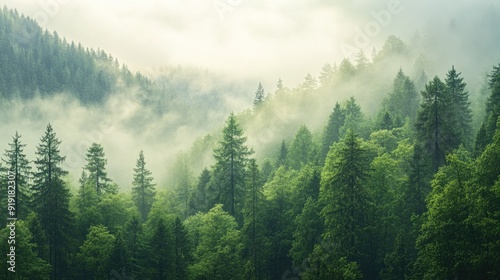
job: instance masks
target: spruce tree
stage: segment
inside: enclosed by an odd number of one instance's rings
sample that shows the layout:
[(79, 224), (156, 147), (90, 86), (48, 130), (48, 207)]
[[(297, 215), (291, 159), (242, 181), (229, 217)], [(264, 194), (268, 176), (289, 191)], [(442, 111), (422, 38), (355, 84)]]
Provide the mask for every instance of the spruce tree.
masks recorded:
[(288, 149), (284, 140), (282, 140), (280, 147), (280, 148), (277, 155), (275, 167), (278, 168), (282, 166), (287, 166)]
[(103, 148), (100, 144), (92, 143), (88, 150), (85, 158), (87, 163), (84, 168), (84, 169), (88, 171), (88, 179), (91, 180), (95, 187), (97, 195), (100, 196), (106, 193), (116, 193), (116, 190), (113, 190), (112, 186), (109, 184), (111, 181), (107, 176), (106, 166), (107, 162), (104, 152)]
[(231, 113), (226, 122), (226, 125), (223, 130), (223, 135), (218, 146), (214, 151), (214, 157), (216, 161), (214, 168), (214, 179), (217, 183), (219, 200), (233, 217), (239, 217), (244, 196), (245, 174), (245, 168), (247, 164), (248, 158), (253, 152), (245, 144), (247, 138), (243, 136), (243, 132), (236, 120), (235, 114)]
[(288, 155), (289, 162), (292, 169), (298, 170), (305, 165), (311, 162), (315, 159), (315, 151), (311, 131), (304, 125), (299, 128), (291, 145)]
[(321, 157), (322, 161), (324, 161), (332, 144), (339, 141), (340, 137), (340, 128), (344, 125), (345, 117), (345, 113), (338, 102), (337, 102), (332, 112), (329, 117), (328, 122), (323, 132), (322, 143)]
[(251, 274), (256, 276), (258, 280), (264, 277), (266, 254), (266, 243), (267, 239), (265, 235), (266, 230), (264, 224), (263, 217), (264, 197), (262, 191), (262, 187), (263, 183), (256, 160), (251, 158), (248, 165), (247, 178), (247, 189), (244, 204), (243, 212), (244, 222), (242, 232), (244, 236), (245, 240), (250, 267)]
[(38, 213), (43, 229), (47, 235), (49, 251), (49, 262), (52, 267), (51, 275), (51, 279), (55, 279), (64, 278), (66, 273), (66, 259), (70, 237), (73, 233), (72, 218), (72, 214), (69, 209), (70, 193), (62, 177), (68, 173), (61, 166), (65, 159), (60, 153), (59, 148), (61, 141), (57, 139), (56, 135), (51, 125), (49, 124), (44, 135), (41, 139), (36, 152), (37, 158), (34, 162), (37, 170), (34, 174), (33, 195), (34, 210)]
[[(361, 141), (351, 129), (341, 144), (342, 146), (337, 154), (331, 153), (328, 157), (321, 178), (321, 185), (320, 200), (323, 206), (321, 214), (325, 222), (325, 231), (323, 235), (323, 241), (331, 246), (331, 254), (332, 260), (337, 260), (344, 257), (350, 262), (356, 262), (360, 264), (365, 256), (366, 250), (364, 247), (367, 241), (366, 234), (370, 224), (368, 220), (369, 206), (371, 202), (368, 192), (365, 186), (369, 168), (366, 156), (366, 152), (361, 148)], [(332, 267), (330, 271), (334, 271), (338, 268)]]
[(489, 83), (490, 95), (488, 98), (486, 106), (486, 115), (480, 130), (479, 131), (476, 138), (476, 147), (475, 145), (476, 154), (480, 154), (484, 150), (488, 144), (492, 142), (495, 131), (498, 127), (497, 126), (497, 120), (500, 115), (500, 63), (498, 66), (494, 66), (492, 71), (489, 76)]
[(462, 77), (460, 77), (461, 73), (457, 73), (453, 65), (452, 68), (447, 74), (445, 81), (448, 90), (451, 98), (452, 114), (455, 119), (452, 124), (454, 126), (452, 129), (458, 132), (459, 141), (467, 147), (471, 149), (471, 136), (472, 130), (471, 126), (472, 118), (472, 114), (470, 109), (469, 94), (465, 89), (466, 83), (464, 82)]
[(256, 109), (260, 107), (264, 102), (265, 95), (264, 90), (264, 88), (260, 82), (259, 83), (256, 93), (255, 91), (255, 97), (253, 102), (254, 106)]
[(429, 158), (431, 159), (433, 171), (437, 172), (438, 168), (444, 164), (446, 155), (458, 147), (460, 143), (458, 135), (458, 131), (453, 130), (456, 126), (454, 117), (452, 100), (446, 85), (436, 76), (433, 80), (428, 83), (422, 93), (423, 98), (420, 111), (418, 113), (416, 125), (417, 135), (417, 139), (422, 145)]
[(9, 143), (10, 149), (6, 150), (3, 161), (5, 162), (7, 170), (14, 173), (14, 180), (9, 180), (10, 182), (14, 182), (15, 197), (15, 201), (14, 205), (15, 209), (15, 218), (25, 219), (31, 210), (31, 196), (29, 183), (31, 175), (31, 168), (24, 152), (25, 145), (20, 141), (21, 135), (20, 136), (16, 130), (12, 143)]
[(179, 280), (188, 279), (188, 273), (187, 269), (189, 264), (191, 260), (191, 255), (189, 249), (187, 234), (186, 230), (180, 219), (177, 217), (174, 224), (173, 233), (175, 248), (174, 256), (175, 262), (175, 279)]
[(209, 191), (207, 188), (210, 181), (211, 176), (210, 171), (206, 168), (204, 168), (201, 173), (198, 179), (198, 182), (189, 200), (190, 215), (194, 215), (198, 212), (207, 212), (212, 205), (209, 205), (209, 197), (207, 192)]
[(136, 163), (136, 168), (134, 168), (134, 179), (132, 184), (133, 186), (132, 191), (133, 199), (141, 217), (142, 221), (145, 221), (154, 201), (155, 193), (155, 185), (153, 182), (153, 178), (150, 171), (146, 168), (146, 164), (144, 154), (141, 149), (138, 159)]

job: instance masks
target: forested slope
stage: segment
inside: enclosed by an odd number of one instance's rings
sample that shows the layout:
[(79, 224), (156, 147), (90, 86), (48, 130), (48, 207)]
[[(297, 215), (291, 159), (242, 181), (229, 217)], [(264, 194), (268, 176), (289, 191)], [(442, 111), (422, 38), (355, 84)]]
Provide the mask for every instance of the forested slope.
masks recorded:
[[(192, 148), (159, 168), (169, 174), (165, 180), (154, 179), (163, 174), (150, 171), (158, 165), (147, 160), (154, 156), (166, 156), (173, 147), (167, 145), (148, 154), (139, 147), (147, 147), (150, 142), (139, 143), (123, 154), (107, 155), (110, 148), (97, 141), (86, 147), (84, 162), (77, 173), (69, 174), (65, 165), (66, 155), (61, 148), (66, 140), (58, 135), (65, 129), (47, 124), (32, 153), (28, 153), (24, 132), (15, 133), (5, 148), (1, 164), (2, 174), (15, 173), (16, 197), (16, 279), (378, 279), (500, 279), (500, 273), (500, 64), (491, 68), (485, 86), (471, 88), (461, 69), (452, 65), (444, 72), (428, 78), (424, 71), (433, 72), (417, 62), (422, 57), (395, 35), (369, 59), (361, 51), (354, 62), (346, 58), (338, 66), (326, 64), (317, 79), (308, 73), (303, 84), (289, 88), (279, 78), (275, 90), (269, 92), (260, 84), (248, 91), (256, 93), (251, 108), (223, 115), (227, 120), (211, 127), (209, 133), (195, 141)], [(130, 126), (126, 132), (143, 132), (147, 126), (158, 128), (165, 119), (155, 109), (169, 83), (152, 82), (133, 74), (133, 87), (150, 86), (155, 89), (140, 99), (141, 108), (119, 122)], [(40, 30), (40, 45), (46, 39), (51, 49), (67, 48), (66, 65), (80, 54), (97, 63), (88, 70), (98, 76), (105, 64), (119, 89), (128, 75), (108, 56), (90, 51), (71, 53), (71, 46)], [(44, 82), (16, 82), (3, 89), (6, 104), (17, 98), (28, 101), (32, 92), (50, 95), (59, 91), (77, 93), (82, 89), (70, 89), (76, 82), (63, 83), (57, 76), (61, 67), (39, 75), (54, 80), (53, 88), (43, 90)], [(9, 41), (5, 47), (12, 50), (5, 61), (13, 61), (30, 48)], [(126, 156), (137, 160), (112, 176), (109, 167)], [(10, 228), (0, 229), (0, 249), (9, 253)], [(120, 94), (103, 90), (99, 98), (81, 99), (86, 106), (103, 106), (91, 103)], [(177, 96), (178, 101), (163, 100), (166, 107), (199, 102), (193, 94), (191, 99)], [(15, 279), (9, 270), (8, 256), (4, 255), (0, 270), (3, 279)], [(185, 88), (196, 88), (191, 78), (200, 74), (182, 75), (174, 71)], [(15, 23), (25, 19), (4, 8), (2, 19)], [(149, 134), (163, 142), (178, 126)], [(131, 174), (129, 184), (118, 184), (115, 178)], [(9, 180), (1, 180), (1, 193), (8, 193)], [(39, 71), (50, 69), (41, 59), (28, 65), (43, 65)], [(10, 66), (19, 76), (26, 75), (21, 66)], [(211, 88), (201, 100), (211, 99)], [(2, 217), (8, 217), (7, 208), (2, 206)], [(5, 194), (0, 204), (8, 205)], [(52, 53), (47, 61), (57, 61)], [(125, 139), (115, 137), (116, 144)], [(78, 184), (69, 179), (79, 177)]]

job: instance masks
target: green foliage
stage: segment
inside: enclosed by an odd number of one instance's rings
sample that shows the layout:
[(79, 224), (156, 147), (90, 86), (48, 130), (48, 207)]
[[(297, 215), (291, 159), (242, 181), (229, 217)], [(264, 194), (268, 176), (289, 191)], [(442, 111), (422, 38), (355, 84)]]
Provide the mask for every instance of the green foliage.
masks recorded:
[(460, 141), (458, 131), (454, 130), (455, 126), (455, 119), (453, 113), (453, 108), (451, 96), (445, 84), (436, 76), (433, 80), (428, 83), (422, 93), (423, 98), (420, 111), (419, 110), (416, 125), (417, 135), (417, 139), (423, 146), (424, 150), (432, 161), (433, 172), (437, 172), (438, 168), (445, 163), (445, 156), (460, 145)]
[(368, 166), (366, 160), (366, 153), (361, 147), (361, 141), (351, 129), (342, 143), (342, 146), (337, 154), (330, 152), (327, 158), (321, 179), (321, 184), (320, 201), (324, 205), (321, 214), (325, 221), (325, 231), (322, 238), (327, 242), (332, 242), (332, 257), (335, 259), (345, 257), (349, 260), (358, 262), (364, 258), (366, 253), (365, 243), (367, 239), (366, 233), (370, 223), (368, 219), (369, 208), (371, 204), (371, 200), (365, 184), (368, 174)]
[(292, 247), (290, 251), (290, 255), (292, 258), (295, 266), (299, 266), (309, 255), (313, 251), (314, 247), (320, 239), (323, 226), (323, 221), (320, 216), (320, 207), (316, 200), (310, 197), (308, 197), (301, 213), (296, 217), (294, 222), (295, 230), (294, 230)]
[(234, 218), (229, 214), (223, 210), (222, 205), (218, 204), (207, 213), (200, 216), (201, 224), (193, 225), (199, 227), (190, 230), (198, 231), (199, 237), (194, 254), (194, 263), (189, 266), (190, 279), (239, 279), (242, 274), (242, 264), (241, 253), (242, 249), (241, 242), (241, 233), (237, 228), (237, 224)]
[[(25, 218), (31, 210), (32, 203), (31, 200), (31, 191), (29, 182), (31, 175), (31, 168), (24, 152), (25, 144), (21, 144), (20, 136), (16, 130), (12, 143), (9, 143), (10, 149), (6, 150), (3, 161), (5, 162), (7, 170), (15, 174), (14, 180), (13, 180), (15, 188), (15, 197), (16, 199), (14, 204), (15, 210), (15, 217), (20, 218)], [(3, 192), (7, 194), (7, 191)], [(7, 206), (7, 203), (3, 204)]]
[(34, 174), (33, 196), (34, 208), (39, 216), (42, 227), (47, 235), (49, 251), (49, 262), (52, 267), (51, 278), (62, 277), (66, 274), (66, 256), (68, 252), (69, 246), (70, 235), (73, 231), (73, 215), (69, 209), (70, 192), (61, 178), (68, 173), (61, 166), (65, 159), (60, 153), (59, 148), (61, 141), (57, 139), (51, 125), (49, 124), (44, 135), (41, 139), (40, 143), (37, 147), (35, 164), (37, 170)]
[(355, 98), (351, 97), (344, 105), (345, 118), (343, 124), (340, 129), (340, 137), (343, 138), (348, 135), (348, 131), (351, 130), (357, 134), (366, 133), (363, 121), (364, 117), (360, 107), (356, 102)]
[(85, 159), (87, 163), (84, 168), (88, 173), (88, 179), (92, 182), (95, 187), (97, 195), (100, 196), (106, 193), (116, 193), (116, 190), (113, 189), (110, 184), (111, 180), (107, 177), (107, 173), (106, 169), (107, 159), (106, 160), (103, 148), (100, 144), (92, 143), (87, 152)]
[[(0, 278), (5, 279), (20, 279), (24, 280), (39, 279), (49, 279), (51, 268), (51, 266), (37, 254), (37, 244), (32, 241), (35, 237), (30, 231), (25, 221), (17, 220), (14, 224), (15, 238), (13, 243), (11, 238), (10, 240), (11, 233), (10, 222), (0, 230), (0, 250), (3, 252), (0, 267)], [(8, 270), (12, 265), (8, 262), (12, 259), (6, 254), (11, 254), (11, 247), (15, 247), (15, 257), (14, 264), (15, 262), (14, 272)]]
[(500, 115), (500, 63), (498, 66), (494, 66), (492, 71), (489, 76), (489, 84), (488, 82), (490, 93), (486, 105), (486, 115), (480, 130), (476, 138), (476, 144), (475, 149), (478, 154), (482, 152), (485, 149), (486, 145), (492, 142), (495, 131), (498, 127), (497, 124), (497, 120)]
[(139, 157), (136, 163), (136, 168), (134, 168), (134, 178), (132, 192), (134, 202), (136, 206), (139, 211), (141, 219), (145, 221), (154, 201), (155, 191), (155, 185), (153, 182), (153, 178), (150, 171), (145, 167), (146, 164), (143, 151), (141, 150)]
[(460, 78), (461, 73), (457, 73), (453, 65), (452, 68), (447, 74), (445, 82), (451, 98), (451, 110), (455, 121), (449, 125), (455, 125), (451, 129), (458, 131), (458, 137), (461, 144), (463, 144), (470, 149), (472, 144), (471, 140), (472, 132), (471, 124), (472, 120), (472, 113), (470, 109), (469, 94), (465, 89), (466, 85), (461, 76)]
[(244, 255), (247, 255), (248, 260), (246, 264), (247, 268), (245, 273), (250, 279), (254, 276), (258, 279), (262, 279), (266, 274), (268, 253), (269, 241), (266, 232), (264, 216), (265, 212), (265, 202), (262, 190), (263, 181), (257, 164), (255, 159), (250, 159), (248, 166), (246, 187), (247, 187), (243, 211), (244, 225), (243, 223), (242, 232), (243, 238), (246, 250)]
[(219, 142), (219, 147), (214, 150), (214, 157), (216, 161), (214, 168), (213, 177), (216, 190), (216, 201), (224, 203), (224, 207), (233, 217), (240, 217), (244, 194), (245, 168), (248, 160), (248, 156), (254, 152), (245, 145), (246, 139), (243, 135), (243, 132), (236, 120), (235, 114), (231, 114), (226, 121), (226, 125), (223, 130), (223, 135)]
[(324, 129), (322, 140), (321, 158), (323, 162), (324, 161), (332, 144), (338, 142), (340, 139), (340, 128), (344, 125), (345, 119), (345, 113), (338, 102), (337, 102), (332, 112), (329, 116), (328, 122)]
[(194, 215), (198, 212), (208, 212), (209, 208), (209, 202), (208, 185), (210, 181), (211, 175), (209, 170), (205, 168), (202, 171), (198, 179), (198, 182), (189, 200), (190, 215)]
[(255, 95), (254, 102), (253, 100), (254, 108), (258, 109), (262, 104), (263, 104), (265, 96), (264, 89), (260, 81), (256, 92)]
[(80, 252), (78, 254), (78, 258), (83, 266), (83, 274), (85, 278), (96, 279), (109, 279), (109, 262), (111, 254), (112, 254), (115, 242), (115, 237), (109, 233), (106, 227), (101, 225), (91, 226), (87, 235), (86, 239), (80, 248)]
[(315, 145), (312, 138), (312, 135), (308, 128), (304, 125), (299, 128), (291, 145), (288, 155), (287, 154), (289, 164), (292, 169), (299, 170), (306, 164), (314, 162), (316, 156), (315, 153)]

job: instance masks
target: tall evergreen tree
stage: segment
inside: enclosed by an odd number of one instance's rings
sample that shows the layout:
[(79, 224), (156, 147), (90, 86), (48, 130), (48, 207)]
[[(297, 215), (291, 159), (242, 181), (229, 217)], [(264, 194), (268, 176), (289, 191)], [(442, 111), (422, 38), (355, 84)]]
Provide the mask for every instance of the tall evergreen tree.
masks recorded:
[(302, 167), (308, 163), (312, 162), (315, 158), (315, 152), (314, 145), (311, 132), (310, 133), (309, 129), (304, 125), (299, 128), (291, 145), (288, 156), (290, 167), (298, 171)]
[(485, 149), (488, 144), (492, 142), (495, 131), (498, 127), (497, 126), (497, 120), (500, 115), (500, 63), (498, 66), (494, 66), (492, 71), (489, 76), (489, 83), (490, 95), (488, 98), (486, 106), (486, 113), (485, 118), (476, 138), (476, 144), (475, 149), (477, 154), (479, 154)]
[(266, 248), (267, 239), (265, 235), (266, 232), (263, 219), (264, 197), (262, 191), (262, 180), (257, 163), (255, 159), (250, 159), (248, 166), (247, 177), (247, 188), (243, 211), (244, 222), (242, 232), (244, 236), (245, 245), (250, 267), (248, 269), (251, 275), (255, 275), (256, 279), (263, 279), (265, 274), (266, 262)]
[(428, 83), (422, 93), (423, 98), (420, 111), (419, 110), (416, 125), (417, 135), (417, 139), (423, 146), (424, 150), (432, 161), (433, 172), (437, 172), (438, 168), (445, 163), (445, 156), (454, 149), (458, 148), (460, 142), (458, 138), (458, 131), (454, 131), (455, 123), (455, 119), (453, 116), (453, 109), (452, 100), (445, 84), (436, 76), (433, 80)]
[(173, 233), (170, 226), (167, 226), (166, 221), (160, 217), (153, 229), (151, 237), (147, 241), (147, 257), (144, 261), (143, 270), (144, 268), (144, 275), (151, 279), (175, 279), (175, 267), (174, 250), (175, 246)]
[(340, 137), (340, 128), (344, 125), (345, 117), (345, 113), (338, 102), (337, 102), (332, 112), (329, 116), (328, 123), (324, 129), (323, 133), (322, 142), (321, 158), (323, 162), (324, 161), (332, 144), (339, 141)]
[(280, 147), (280, 148), (277, 155), (275, 167), (278, 168), (282, 166), (287, 166), (288, 150), (288, 149), (284, 140), (282, 140)]
[(412, 122), (414, 121), (416, 116), (419, 104), (419, 99), (417, 91), (415, 86), (413, 82), (407, 75), (405, 75), (401, 68), (400, 68), (393, 82), (393, 90), (385, 100), (384, 99), (383, 106), (385, 110), (381, 110), (381, 112), (388, 111), (394, 119), (398, 119), (403, 120), (408, 116)]
[(467, 147), (471, 149), (471, 139), (472, 127), (471, 129), (472, 115), (471, 110), (469, 107), (470, 105), (468, 92), (465, 90), (466, 84), (460, 76), (462, 74), (457, 72), (453, 65), (452, 68), (447, 74), (445, 81), (448, 90), (451, 98), (452, 114), (455, 119), (452, 125), (456, 125), (452, 129), (458, 132), (459, 141)]
[(65, 159), (60, 153), (59, 148), (61, 141), (56, 138), (56, 135), (51, 125), (49, 124), (44, 135), (41, 139), (40, 143), (37, 147), (35, 164), (37, 170), (34, 174), (33, 197), (34, 209), (38, 213), (43, 228), (47, 235), (49, 250), (49, 262), (52, 267), (51, 279), (57, 279), (64, 278), (66, 273), (66, 259), (70, 237), (73, 233), (72, 218), (72, 214), (69, 209), (69, 205), (70, 193), (62, 178), (67, 172), (61, 166)]
[(259, 83), (256, 93), (255, 91), (255, 97), (253, 102), (254, 106), (254, 108), (257, 108), (261, 106), (264, 102), (265, 95), (264, 90), (264, 88), (260, 82)]
[(145, 221), (154, 201), (155, 193), (155, 185), (153, 182), (153, 178), (150, 171), (146, 168), (146, 164), (144, 154), (141, 149), (138, 159), (136, 163), (136, 168), (134, 168), (134, 178), (132, 192), (133, 198), (136, 205), (139, 211), (140, 216), (143, 222)]
[(353, 130), (354, 133), (360, 134), (361, 132), (365, 132), (363, 129), (363, 121), (364, 117), (360, 107), (357, 103), (354, 97), (351, 97), (345, 104), (344, 108), (345, 116), (344, 123), (340, 130), (340, 135), (343, 139), (347, 135), (349, 130)]
[[(361, 142), (351, 129), (341, 144), (342, 146), (337, 154), (331, 153), (327, 159), (321, 179), (321, 186), (320, 199), (324, 206), (321, 212), (322, 217), (325, 219), (325, 232), (323, 235), (324, 242), (330, 244), (332, 251), (330, 255), (332, 262), (344, 257), (350, 262), (354, 262), (362, 264), (366, 254), (366, 235), (370, 224), (367, 218), (368, 208), (371, 202), (365, 186), (369, 168), (366, 156), (366, 152), (361, 148)], [(337, 268), (331, 266), (330, 270), (334, 272)]]
[(106, 169), (107, 159), (106, 160), (103, 148), (100, 144), (92, 143), (88, 150), (85, 158), (87, 163), (84, 168), (84, 169), (88, 171), (88, 179), (91, 180), (95, 187), (97, 195), (100, 196), (105, 193), (116, 193), (116, 189), (115, 191), (110, 184), (111, 180), (107, 177), (107, 173)]
[(20, 136), (16, 130), (12, 143), (9, 143), (10, 149), (6, 150), (3, 161), (5, 162), (7, 170), (14, 173), (14, 181), (8, 180), (14, 183), (15, 197), (15, 201), (14, 205), (15, 209), (15, 217), (22, 219), (26, 218), (31, 209), (31, 196), (29, 183), (31, 175), (31, 167), (24, 153), (24, 149), (26, 145), (21, 143)]
[(186, 230), (180, 219), (177, 217), (175, 220), (173, 232), (174, 238), (174, 245), (175, 251), (174, 255), (175, 263), (175, 279), (179, 280), (188, 279), (187, 269), (190, 262), (191, 258)]
[(248, 160), (248, 156), (254, 152), (245, 145), (246, 139), (243, 135), (243, 132), (236, 120), (235, 114), (231, 113), (226, 122), (222, 138), (219, 142), (219, 146), (214, 151), (214, 155), (216, 162), (214, 169), (214, 178), (218, 185), (219, 193), (219, 202), (222, 202), (224, 206), (232, 216), (236, 217), (240, 215), (241, 207), (243, 202), (245, 178), (245, 168)]
[(319, 80), (321, 84), (322, 87), (324, 87), (328, 85), (330, 83), (334, 73), (334, 69), (332, 68), (330, 64), (325, 64), (322, 68), (319, 76)]
[(211, 176), (210, 171), (206, 168), (204, 168), (201, 173), (198, 179), (198, 182), (189, 200), (190, 215), (194, 215), (198, 212), (207, 212), (212, 205), (209, 205), (208, 185), (210, 181)]

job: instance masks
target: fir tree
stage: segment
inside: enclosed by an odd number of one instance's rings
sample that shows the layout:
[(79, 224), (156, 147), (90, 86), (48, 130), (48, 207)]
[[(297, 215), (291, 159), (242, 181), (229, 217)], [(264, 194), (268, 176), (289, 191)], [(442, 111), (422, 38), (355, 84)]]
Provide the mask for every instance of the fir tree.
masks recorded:
[(154, 201), (155, 191), (155, 185), (153, 182), (153, 178), (150, 171), (146, 168), (146, 164), (144, 154), (142, 150), (136, 163), (136, 168), (134, 168), (134, 178), (132, 191), (133, 197), (135, 204), (139, 211), (142, 221), (145, 221)]
[(69, 209), (69, 205), (70, 193), (62, 178), (67, 172), (61, 166), (65, 159), (60, 153), (59, 148), (61, 141), (57, 139), (51, 125), (49, 124), (44, 135), (41, 139), (40, 143), (37, 147), (35, 164), (37, 170), (34, 174), (33, 197), (34, 209), (39, 215), (42, 227), (47, 235), (49, 251), (49, 262), (52, 267), (51, 279), (64, 278), (66, 273), (66, 259), (70, 236), (73, 232), (72, 221), (72, 214)]
[(26, 218), (31, 209), (31, 196), (29, 183), (31, 175), (31, 167), (24, 153), (24, 149), (26, 145), (21, 143), (20, 136), (16, 130), (12, 143), (9, 143), (10, 149), (6, 150), (4, 161), (6, 165), (6, 169), (14, 174), (14, 180), (9, 180), (9, 182), (14, 182), (15, 198), (14, 209), (15, 207), (15, 215), (14, 217), (22, 219)]
[[(371, 202), (367, 191), (365, 185), (368, 173), (368, 165), (366, 159), (366, 153), (361, 147), (361, 142), (351, 129), (344, 140), (338, 154), (330, 153), (322, 173), (320, 199), (324, 206), (321, 212), (321, 214), (325, 221), (325, 232), (323, 235), (324, 242), (331, 245), (333, 259), (338, 259), (344, 257), (359, 264), (363, 259), (365, 252), (366, 233), (370, 223), (367, 219), (368, 208)], [(337, 268), (331, 268), (333, 272)]]
[(240, 213), (240, 208), (243, 202), (245, 177), (245, 168), (248, 160), (248, 156), (254, 152), (245, 145), (246, 139), (243, 135), (243, 132), (236, 120), (236, 118), (232, 112), (226, 122), (222, 138), (219, 142), (219, 146), (214, 151), (214, 155), (216, 162), (214, 169), (214, 178), (218, 184), (219, 192), (219, 202), (223, 202), (224, 206), (232, 216), (237, 217)]
[(453, 115), (453, 106), (451, 103), (452, 100), (445, 84), (436, 76), (433, 80), (426, 85), (425, 89), (422, 93), (423, 98), (420, 111), (419, 110), (416, 125), (417, 135), (417, 139), (423, 146), (424, 150), (431, 159), (433, 171), (437, 172), (438, 168), (445, 163), (445, 156), (454, 149), (458, 148), (460, 142), (458, 138), (458, 131), (454, 131), (455, 123), (455, 119)]
[(330, 146), (334, 143), (339, 141), (340, 137), (340, 128), (344, 125), (345, 117), (345, 113), (338, 102), (337, 102), (332, 112), (329, 117), (327, 126), (324, 128), (322, 140), (322, 160), (326, 159), (329, 149), (330, 151)]
[(284, 140), (282, 140), (279, 151), (278, 150), (278, 155), (277, 155), (275, 167), (278, 168), (282, 166), (287, 166), (288, 149)]
[(264, 88), (260, 82), (259, 83), (256, 93), (255, 91), (255, 97), (253, 102), (254, 106), (254, 108), (259, 108), (264, 102), (265, 95), (264, 92)]
[(453, 116), (456, 120), (451, 124), (456, 126), (451, 129), (457, 131), (460, 143), (464, 144), (466, 147), (471, 148), (471, 134), (472, 130), (471, 126), (472, 118), (471, 111), (469, 108), (470, 104), (469, 99), (469, 94), (465, 89), (466, 83), (464, 82), (462, 77), (460, 77), (461, 73), (457, 73), (453, 65), (452, 68), (447, 74), (445, 81), (448, 90), (450, 95)]
[(106, 193), (116, 193), (116, 190), (113, 190), (110, 184), (111, 180), (107, 176), (106, 166), (107, 162), (104, 152), (103, 148), (100, 144), (92, 143), (88, 150), (85, 158), (87, 163), (84, 168), (84, 169), (88, 171), (88, 179), (91, 180), (95, 187), (97, 195), (100, 196)]

